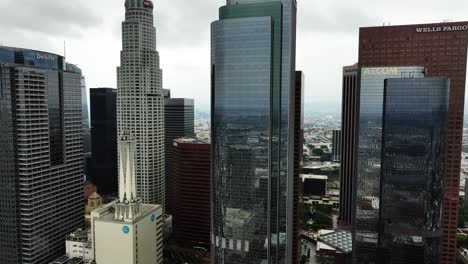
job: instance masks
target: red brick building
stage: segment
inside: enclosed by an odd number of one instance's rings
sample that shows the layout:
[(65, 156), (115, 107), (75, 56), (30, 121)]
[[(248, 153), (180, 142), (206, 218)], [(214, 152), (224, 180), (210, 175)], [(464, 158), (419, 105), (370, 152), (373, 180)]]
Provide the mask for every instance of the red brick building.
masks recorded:
[(204, 143), (194, 139), (185, 138), (174, 140), (173, 146), (172, 168), (173, 182), (173, 230), (176, 242), (179, 246), (189, 248), (196, 246), (207, 246), (209, 249), (210, 237), (210, 168), (210, 144)]

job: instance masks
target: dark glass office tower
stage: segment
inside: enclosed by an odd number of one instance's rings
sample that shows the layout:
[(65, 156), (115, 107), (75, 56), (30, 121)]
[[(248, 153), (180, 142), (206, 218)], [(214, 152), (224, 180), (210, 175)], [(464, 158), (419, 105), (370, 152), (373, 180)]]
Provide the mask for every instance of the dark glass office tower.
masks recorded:
[(292, 0), (273, 1), (269, 0), (228, 0), (227, 5), (220, 8), (220, 19), (212, 24), (212, 206), (212, 263), (232, 264), (237, 263), (292, 263), (293, 239), (294, 146), (295, 62), (296, 1)]
[(301, 255), (301, 241), (300, 237), (302, 229), (301, 213), (302, 193), (302, 180), (300, 176), (302, 171), (303, 159), (304, 125), (303, 127), (304, 113), (304, 96), (305, 76), (302, 71), (296, 71), (295, 78), (295, 101), (294, 108), (295, 106), (294, 115), (295, 120), (294, 123), (294, 179), (293, 202), (293, 218), (292, 249), (292, 263), (299, 263), (299, 259)]
[(91, 122), (92, 126), (91, 130), (92, 142), (92, 156), (91, 169), (92, 173), (90, 179), (96, 184), (98, 191), (101, 195), (116, 195), (118, 191), (117, 149), (117, 127), (116, 104), (117, 90), (112, 88), (94, 88), (90, 90), (91, 112)]
[(353, 199), (353, 189), (356, 172), (357, 147), (359, 115), (359, 81), (358, 74), (359, 70), (357, 65), (343, 67), (342, 109), (341, 119), (342, 117), (341, 127), (342, 131), (341, 135), (340, 164), (340, 211), (338, 221), (340, 226), (349, 228), (352, 223)]
[(332, 133), (332, 160), (338, 162), (340, 161), (341, 145), (341, 137), (342, 131), (340, 130), (333, 130)]
[(384, 80), (390, 78), (403, 78), (407, 77), (419, 78), (424, 77), (425, 68), (420, 67), (390, 67), (386, 68), (364, 68), (360, 69), (360, 101), (359, 124), (359, 136), (357, 152), (357, 170), (355, 182), (355, 195), (354, 200), (355, 212), (353, 221), (354, 225), (353, 231), (354, 241), (353, 255), (355, 258), (355, 263), (376, 263), (377, 250), (379, 234), (378, 229), (380, 201), (381, 150), (382, 134), (382, 116), (384, 97)]
[(70, 232), (84, 226), (83, 185), (83, 139), (81, 99), (81, 70), (75, 66), (65, 64), (65, 59), (58, 55), (39, 51), (5, 47), (0, 47), (0, 195), (0, 263), (5, 264), (40, 264), (47, 263), (65, 253), (64, 239)]
[(170, 90), (164, 90), (169, 91), (167, 96), (165, 96), (165, 107), (164, 111), (165, 119), (165, 179), (166, 188), (165, 186), (166, 194), (166, 213), (172, 213), (172, 199), (173, 201), (172, 192), (173, 188), (172, 184), (173, 180), (172, 171), (173, 141), (178, 138), (194, 136), (194, 99), (176, 98), (170, 98)]
[(384, 104), (382, 128), (381, 185), (380, 200), (379, 247), (381, 251), (379, 263), (406, 264), (437, 264), (441, 253), (442, 225), (442, 210), (446, 161), (449, 96), (449, 81), (445, 78), (404, 78), (385, 80)]
[(418, 25), (393, 26), (360, 28), (359, 55), (359, 67), (392, 67), (396, 65), (405, 66), (411, 66), (418, 65), (427, 68), (427, 77), (446, 77), (450, 79), (450, 99), (447, 161), (447, 168), (444, 203), (443, 238), (440, 264), (452, 264), (456, 262), (457, 248), (457, 233), (461, 153), (462, 149), (462, 136), (464, 112), (464, 106), (467, 64), (468, 30), (468, 22), (439, 23)]

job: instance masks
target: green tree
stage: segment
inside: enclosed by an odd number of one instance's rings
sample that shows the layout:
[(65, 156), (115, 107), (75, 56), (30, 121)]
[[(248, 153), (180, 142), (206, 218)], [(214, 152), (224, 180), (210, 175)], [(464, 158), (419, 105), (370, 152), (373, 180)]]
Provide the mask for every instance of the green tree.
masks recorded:
[(320, 161), (321, 160), (323, 162), (327, 161), (331, 161), (332, 157), (332, 155), (328, 154), (322, 154), (321, 157)]
[(462, 204), (459, 208), (458, 225), (459, 228), (463, 228), (464, 227), (464, 223), (466, 218), (466, 213), (464, 208)]
[(312, 152), (313, 154), (317, 156), (322, 156), (324, 152), (322, 149), (315, 148), (317, 149), (313, 149)]
[(464, 235), (458, 235), (457, 238), (458, 247), (468, 247), (468, 236)]
[(313, 207), (315, 211), (314, 219), (314, 223), (313, 224), (309, 226), (312, 230), (316, 231), (320, 229), (332, 229), (333, 227), (333, 219), (331, 215), (333, 210), (333, 206), (329, 205), (318, 204), (313, 206)]

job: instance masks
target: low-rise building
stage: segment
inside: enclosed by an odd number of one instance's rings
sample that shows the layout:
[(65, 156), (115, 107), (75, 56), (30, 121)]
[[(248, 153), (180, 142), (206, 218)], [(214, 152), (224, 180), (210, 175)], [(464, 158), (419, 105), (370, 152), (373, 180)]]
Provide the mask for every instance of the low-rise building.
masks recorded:
[(140, 215), (132, 219), (120, 219), (115, 217), (119, 203), (113, 202), (91, 212), (92, 237), (95, 259), (97, 264), (122, 264), (133, 263), (156, 264), (162, 263), (163, 259), (162, 255), (163, 237), (162, 224), (163, 226), (162, 207), (159, 205), (155, 205), (141, 204), (139, 209)]
[(93, 250), (92, 244), (90, 240), (90, 230), (77, 229), (76, 231), (68, 235), (65, 242), (66, 248), (66, 255), (62, 256), (51, 262), (48, 264), (89, 264), (94, 263), (94, 259)]
[(103, 203), (102, 197), (98, 194), (95, 192), (90, 196), (89, 196), (87, 204), (85, 208), (85, 216), (86, 226), (89, 227), (91, 226), (91, 211), (101, 207)]

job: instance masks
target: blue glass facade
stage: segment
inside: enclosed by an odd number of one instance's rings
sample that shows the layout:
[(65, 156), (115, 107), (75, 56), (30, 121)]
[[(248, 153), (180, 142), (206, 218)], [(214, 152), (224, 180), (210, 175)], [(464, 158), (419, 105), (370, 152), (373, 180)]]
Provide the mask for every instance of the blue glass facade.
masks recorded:
[(379, 235), (380, 263), (404, 264), (408, 263), (421, 264), (435, 264), (439, 263), (442, 229), (442, 208), (446, 162), (446, 146), (448, 122), (449, 94), (449, 82), (447, 78), (405, 78), (401, 79), (386, 79), (385, 84), (382, 137), (382, 157)]
[(384, 81), (389, 78), (420, 77), (424, 77), (424, 67), (386, 67), (384, 68), (362, 68), (359, 73), (360, 99), (358, 142), (356, 173), (354, 196), (353, 235), (354, 239), (353, 252), (355, 263), (377, 263), (378, 229), (380, 201), (381, 146), (382, 138), (382, 119), (384, 96)]
[(40, 68), (44, 69), (55, 70), (64, 70), (64, 61), (63, 57), (55, 54), (32, 50), (15, 48), (10, 47), (6, 47), (0, 46), (0, 64), (14, 64)]
[[(212, 141), (214, 146), (213, 157), (213, 229), (215, 246), (214, 263), (229, 263), (258, 263), (268, 258), (268, 253), (264, 245), (268, 235), (268, 225), (266, 221), (268, 212), (268, 194), (270, 167), (268, 154), (270, 147), (270, 98), (272, 81), (271, 76), (271, 18), (262, 18), (236, 19), (216, 22), (213, 26), (212, 52), (214, 69), (213, 106), (213, 126)], [(242, 251), (250, 253), (248, 257), (241, 253)], [(240, 249), (236, 247), (240, 241)]]
[(292, 243), (292, 203), (294, 154), (293, 147), (294, 111), (289, 109), (294, 106), (294, 94), (295, 44), (295, 17), (296, 5), (295, 1), (228, 1), (228, 5), (220, 8), (220, 20), (212, 23), (212, 165), (212, 263), (290, 263)]

